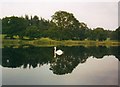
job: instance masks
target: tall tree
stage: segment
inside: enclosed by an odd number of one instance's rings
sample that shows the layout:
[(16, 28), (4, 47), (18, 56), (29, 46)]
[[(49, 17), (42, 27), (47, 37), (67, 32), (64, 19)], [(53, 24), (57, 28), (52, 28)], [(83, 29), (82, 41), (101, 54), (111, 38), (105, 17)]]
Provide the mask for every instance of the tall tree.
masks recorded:
[(39, 24), (39, 17), (35, 15), (33, 18), (31, 15), (31, 19), (30, 22), (31, 20), (31, 25), (38, 26)]
[(21, 37), (21, 38), (25, 35), (23, 33), (27, 26), (27, 23), (25, 19), (21, 17), (17, 17), (13, 16), (11, 17), (6, 17), (2, 19), (2, 24), (3, 34), (6, 34), (12, 38), (13, 38), (13, 35), (17, 35)]
[(97, 40), (102, 41), (107, 39), (107, 34), (103, 28), (98, 27), (98, 28), (95, 29), (91, 31), (91, 34), (90, 39), (93, 40)]
[(78, 33), (78, 32), (80, 28), (80, 24), (78, 20), (76, 19), (72, 13), (69, 13), (65, 11), (59, 11), (55, 12), (55, 13), (52, 17), (52, 22), (54, 22), (56, 26), (57, 26), (60, 31), (59, 34), (62, 34), (59, 36), (62, 36), (62, 39), (74, 39), (78, 38), (78, 37), (80, 33)]

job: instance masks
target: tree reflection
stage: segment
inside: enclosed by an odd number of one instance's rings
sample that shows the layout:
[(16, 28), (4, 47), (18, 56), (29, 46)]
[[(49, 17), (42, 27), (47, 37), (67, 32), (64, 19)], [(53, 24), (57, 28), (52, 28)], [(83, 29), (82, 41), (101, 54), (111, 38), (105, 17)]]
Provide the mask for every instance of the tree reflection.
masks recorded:
[(53, 59), (51, 64), (50, 65), (51, 68), (49, 69), (52, 70), (54, 74), (62, 75), (63, 74), (71, 73), (76, 66), (80, 63), (84, 63), (88, 57), (89, 56), (86, 56), (84, 52), (85, 52), (85, 48), (83, 47), (62, 47), (61, 49), (65, 50), (64, 51), (64, 55), (60, 56), (57, 57)]
[(17, 48), (11, 47), (6, 47), (2, 48), (2, 66), (4, 67), (15, 68), (19, 67), (28, 68), (35, 68), (39, 66), (39, 67), (45, 64), (50, 64), (50, 70), (52, 70), (54, 74), (61, 75), (65, 74), (72, 73), (73, 70), (81, 63), (85, 63), (87, 59), (91, 56), (95, 57), (96, 58), (102, 58), (107, 55), (113, 55), (120, 60), (120, 54), (119, 49), (120, 47), (107, 47), (103, 46), (95, 47), (85, 47), (81, 46), (75, 47), (57, 47), (64, 51), (64, 54), (60, 56), (56, 56), (56, 58), (54, 58), (53, 47), (36, 47), (30, 46), (26, 48), (25, 46), (21, 46)]
[[(16, 49), (16, 48), (11, 47), (7, 48), (8, 47), (4, 48), (3, 47), (2, 53), (3, 59), (2, 57), (3, 61), (2, 59), (2, 65), (5, 67), (9, 67), (14, 68), (24, 66), (22, 67), (27, 68), (27, 66), (28, 64), (30, 68), (32, 66), (33, 68), (37, 67), (38, 63), (39, 65), (48, 64), (51, 60), (53, 55), (50, 53), (52, 53), (52, 49), (51, 48), (47, 48), (43, 47), (44, 48), (33, 47), (25, 48), (21, 47)], [(9, 60), (9, 62), (6, 61)]]

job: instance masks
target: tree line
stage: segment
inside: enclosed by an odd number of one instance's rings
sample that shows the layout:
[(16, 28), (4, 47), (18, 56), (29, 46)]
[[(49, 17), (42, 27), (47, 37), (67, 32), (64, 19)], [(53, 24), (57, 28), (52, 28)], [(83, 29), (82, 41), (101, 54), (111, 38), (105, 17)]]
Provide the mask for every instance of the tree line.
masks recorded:
[(103, 28), (99, 27), (92, 29), (87, 26), (87, 24), (80, 22), (75, 18), (73, 14), (65, 11), (58, 11), (54, 13), (51, 20), (47, 20), (43, 18), (38, 18), (40, 17), (36, 16), (37, 15), (29, 17), (28, 15), (25, 15), (25, 17), (19, 17), (15, 16), (7, 17), (1, 19), (2, 21), (2, 34), (3, 34), (7, 35), (4, 37), (7, 38), (14, 39), (14, 36), (19, 37), (19, 39), (24, 39), (25, 35), (27, 37), (29, 37), (29, 39), (37, 39), (43, 37), (47, 38), (46, 37), (57, 40), (86, 40), (84, 39), (92, 40), (96, 40), (101, 41), (109, 39), (112, 40), (116, 40), (120, 41), (120, 35), (119, 37), (120, 31), (120, 27), (118, 27), (115, 31), (105, 30)]

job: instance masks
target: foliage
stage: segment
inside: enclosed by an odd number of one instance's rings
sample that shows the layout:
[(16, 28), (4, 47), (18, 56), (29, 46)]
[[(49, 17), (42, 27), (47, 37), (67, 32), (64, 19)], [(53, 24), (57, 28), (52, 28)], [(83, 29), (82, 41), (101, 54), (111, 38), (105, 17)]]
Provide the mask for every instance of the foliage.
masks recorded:
[(112, 40), (116, 40), (120, 41), (120, 25), (116, 30), (111, 33), (111, 38)]
[(17, 17), (13, 16), (11, 17), (7, 17), (2, 19), (2, 27), (3, 31), (2, 29), (3, 34), (6, 34), (12, 38), (13, 38), (13, 35), (19, 35), (20, 37), (23, 36), (23, 32), (27, 27), (27, 22), (24, 18), (20, 17)]
[(36, 39), (44, 37), (44, 38), (48, 37), (55, 40), (83, 40), (87, 39), (92, 40), (96, 40), (103, 41), (108, 39), (108, 38), (112, 40), (116, 40), (120, 41), (120, 35), (119, 37), (120, 31), (120, 27), (115, 30), (116, 31), (104, 30), (104, 29), (99, 27), (94, 29), (93, 30), (87, 27), (87, 24), (80, 22), (75, 18), (73, 14), (65, 11), (58, 11), (53, 15), (51, 20), (46, 20), (43, 18), (38, 18), (40, 17), (36, 16), (37, 15), (29, 17), (28, 15), (25, 15), (25, 17), (14, 17), (16, 16), (6, 17), (1, 19), (2, 21), (2, 34), (4, 34), (6, 35), (5, 38), (14, 39), (15, 39), (14, 35), (15, 36), (19, 37), (20, 39), (24, 39), (25, 36), (31, 39)]
[(97, 28), (91, 31), (91, 35), (90, 35), (89, 39), (93, 40), (97, 40), (102, 41), (107, 39), (107, 32), (102, 28)]

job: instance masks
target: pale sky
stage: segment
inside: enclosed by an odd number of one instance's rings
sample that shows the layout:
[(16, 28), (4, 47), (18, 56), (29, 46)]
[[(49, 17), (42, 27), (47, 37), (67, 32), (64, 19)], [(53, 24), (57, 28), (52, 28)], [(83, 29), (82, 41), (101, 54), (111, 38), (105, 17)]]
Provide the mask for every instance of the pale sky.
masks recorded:
[(26, 14), (30, 16), (32, 15), (32, 16), (36, 15), (40, 17), (42, 17), (46, 19), (51, 19), (51, 16), (57, 11), (61, 10), (69, 12), (74, 14), (75, 18), (76, 18), (81, 22), (83, 22), (87, 24), (89, 28), (103, 27), (103, 28), (111, 30), (115, 30), (118, 26), (118, 1), (116, 0), (89, 0), (89, 2), (86, 0), (52, 0), (38, 0), (40, 1), (34, 0), (2, 0), (0, 4), (1, 8), (0, 14), (0, 18), (7, 16), (24, 16)]

